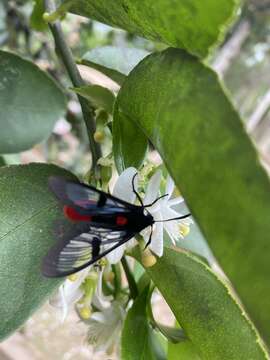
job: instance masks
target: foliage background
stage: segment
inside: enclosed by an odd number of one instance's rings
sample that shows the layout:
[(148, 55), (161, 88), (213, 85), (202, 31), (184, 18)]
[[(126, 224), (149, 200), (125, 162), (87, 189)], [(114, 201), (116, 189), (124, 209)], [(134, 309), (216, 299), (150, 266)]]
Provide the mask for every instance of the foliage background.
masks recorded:
[[(248, 1), (240, 18), (216, 53), (208, 60), (223, 78), (231, 94), (236, 107), (241, 113), (248, 129), (267, 167), (270, 163), (269, 122), (268, 110), (270, 105), (269, 84), (270, 77), (269, 66), (269, 46), (270, 26), (269, 22), (270, 6), (269, 1)], [(29, 2), (13, 2), (0, 3), (0, 41), (2, 50), (13, 50), (22, 55), (34, 60), (37, 64), (46, 69), (63, 84), (67, 86), (67, 81), (60, 67), (54, 67), (57, 62), (52, 44), (47, 35), (41, 32), (34, 32), (29, 25), (32, 6)], [(49, 161), (65, 167), (78, 174), (84, 174), (87, 169), (89, 157), (83, 124), (74, 99), (70, 98), (67, 122), (62, 124), (61, 131), (71, 121), (76, 123), (75, 130), (65, 132), (64, 136), (59, 136), (56, 131), (45, 143), (35, 146), (33, 150), (17, 154), (8, 155), (4, 157), (7, 163), (26, 163), (30, 161)], [(50, 310), (44, 308), (26, 324), (25, 329), (2, 345), (0, 347), (7, 354), (16, 342), (22, 351), (29, 351), (35, 358), (40, 359), (48, 357), (47, 341), (54, 344), (54, 355), (61, 357), (68, 338), (70, 349), (65, 350), (67, 358), (89, 358), (89, 349), (80, 344), (81, 338), (80, 329), (70, 336), (62, 339), (62, 333), (68, 333), (67, 328), (71, 325), (59, 326)], [(102, 45), (133, 46), (150, 51), (163, 49), (164, 45), (151, 42), (120, 30), (116, 30), (104, 25), (69, 15), (64, 23), (65, 32), (74, 53), (78, 58), (91, 48)], [(83, 135), (84, 141), (78, 141)]]

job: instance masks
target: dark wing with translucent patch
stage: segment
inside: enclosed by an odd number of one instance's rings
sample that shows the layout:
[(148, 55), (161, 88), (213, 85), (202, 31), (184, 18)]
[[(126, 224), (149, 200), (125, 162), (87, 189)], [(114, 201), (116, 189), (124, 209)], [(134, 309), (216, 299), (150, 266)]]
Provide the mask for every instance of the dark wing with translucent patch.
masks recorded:
[(57, 277), (68, 276), (81, 270), (94, 263), (106, 255), (132, 238), (135, 234), (124, 230), (122, 231), (112, 231), (108, 229), (98, 228), (94, 228), (93, 231), (81, 233), (73, 238), (68, 240), (66, 235), (53, 247), (50, 250), (44, 259), (43, 258), (42, 271), (43, 275), (47, 277)]
[(87, 185), (75, 182), (69, 181), (61, 177), (54, 176), (49, 178), (49, 184), (50, 188), (56, 196), (63, 204), (68, 205), (73, 207), (82, 214), (87, 214), (89, 215), (98, 213), (99, 214), (109, 214), (113, 212), (129, 212), (137, 208), (137, 206), (126, 202), (111, 195)]

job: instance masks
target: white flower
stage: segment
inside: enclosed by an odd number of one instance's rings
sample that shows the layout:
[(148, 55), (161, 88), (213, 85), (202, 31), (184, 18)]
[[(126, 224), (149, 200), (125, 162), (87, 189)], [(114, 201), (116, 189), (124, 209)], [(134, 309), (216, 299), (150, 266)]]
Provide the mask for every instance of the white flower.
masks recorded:
[[(184, 198), (180, 197), (172, 198), (174, 187), (173, 180), (168, 175), (166, 186), (166, 196), (159, 200), (149, 207), (147, 209), (157, 222), (153, 225), (151, 243), (149, 247), (158, 257), (162, 256), (163, 252), (163, 232), (165, 229), (174, 245), (179, 237), (183, 237), (179, 227), (180, 224), (188, 226), (192, 223), (191, 219), (176, 220), (161, 222), (161, 221), (175, 218), (184, 215), (173, 209), (174, 206), (184, 202)], [(137, 199), (132, 187), (132, 180), (137, 171), (135, 168), (130, 167), (123, 172), (119, 177), (116, 183), (113, 191), (113, 195), (126, 201), (132, 203)], [(151, 204), (159, 197), (160, 193), (161, 171), (157, 171), (151, 178), (147, 187), (143, 201), (143, 204), (146, 206)], [(107, 255), (107, 257), (110, 263), (117, 263), (121, 258), (126, 248), (134, 245), (134, 239), (131, 239), (128, 243), (124, 244), (116, 249), (111, 253)], [(151, 226), (141, 232), (147, 244), (150, 237), (151, 231)], [(135, 179), (135, 190), (137, 190), (137, 176)]]
[[(56, 295), (50, 299), (50, 304), (55, 307), (62, 311), (62, 315), (61, 321), (64, 322), (68, 314), (69, 309), (81, 299), (84, 293), (81, 287), (82, 284), (85, 280), (91, 270), (91, 266), (82, 270), (74, 275), (76, 279), (72, 279), (72, 276), (67, 278), (61, 286), (60, 286)], [(102, 279), (104, 268), (104, 266), (101, 271), (98, 272), (98, 277), (94, 297), (95, 302), (104, 308), (110, 306), (111, 297), (107, 297), (103, 295), (102, 290)]]
[(67, 316), (69, 309), (73, 305), (82, 297), (83, 293), (80, 287), (85, 279), (89, 272), (90, 268), (88, 267), (75, 274), (75, 280), (71, 280), (67, 277), (63, 284), (59, 287), (58, 291), (55, 296), (50, 299), (50, 305), (51, 305), (61, 310), (62, 314), (61, 322), (64, 322)]
[[(193, 222), (190, 218), (179, 220), (164, 221), (180, 217), (185, 214), (180, 213), (173, 209), (173, 207), (184, 202), (183, 196), (172, 198), (174, 187), (174, 183), (171, 177), (168, 175), (166, 185), (165, 196), (147, 209), (156, 221), (163, 221), (165, 222), (158, 222), (154, 224), (151, 242), (149, 247), (159, 258), (163, 253), (163, 233), (165, 229), (173, 244), (182, 236), (179, 226), (181, 224), (188, 226)], [(154, 202), (160, 195), (159, 191), (161, 179), (161, 171), (157, 171), (151, 178), (147, 187), (145, 197), (143, 201), (144, 205), (146, 206)], [(149, 240), (151, 229), (148, 228), (141, 232), (146, 242)]]
[(102, 309), (101, 311), (93, 313), (91, 317), (87, 322), (89, 327), (88, 332), (88, 340), (90, 344), (94, 346), (95, 351), (101, 351), (99, 350), (107, 351), (111, 349), (115, 343), (119, 342), (121, 332), (125, 316), (125, 311), (122, 305), (118, 301), (114, 301), (109, 308)]
[(99, 271), (99, 273), (96, 290), (94, 295), (93, 298), (92, 302), (97, 308), (101, 308), (104, 309), (109, 307), (110, 305), (111, 307), (111, 300), (114, 298), (111, 296), (106, 296), (103, 294), (102, 285), (102, 279), (105, 268), (106, 267), (102, 267), (101, 271)]

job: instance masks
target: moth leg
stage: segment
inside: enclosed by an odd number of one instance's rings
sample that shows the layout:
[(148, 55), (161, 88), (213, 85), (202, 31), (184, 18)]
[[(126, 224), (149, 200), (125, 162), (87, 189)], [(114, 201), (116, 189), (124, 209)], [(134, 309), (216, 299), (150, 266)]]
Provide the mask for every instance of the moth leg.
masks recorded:
[(151, 230), (150, 234), (149, 239), (144, 248), (145, 250), (151, 243), (153, 231), (153, 225), (151, 225)]
[(136, 190), (135, 187), (135, 179), (137, 175), (138, 177), (138, 173), (135, 173), (132, 179), (132, 187), (133, 191), (138, 199), (142, 207), (144, 207), (143, 201), (142, 200), (140, 196)]
[(163, 194), (165, 195), (160, 196), (151, 203), (147, 205), (144, 205), (145, 209), (147, 207), (151, 207), (153, 205), (161, 199), (169, 195), (167, 194)]

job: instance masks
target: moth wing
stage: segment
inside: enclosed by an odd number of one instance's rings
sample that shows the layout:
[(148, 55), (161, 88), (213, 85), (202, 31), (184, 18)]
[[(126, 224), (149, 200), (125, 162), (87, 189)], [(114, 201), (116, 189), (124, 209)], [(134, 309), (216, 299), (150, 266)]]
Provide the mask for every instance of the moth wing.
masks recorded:
[(67, 236), (66, 236), (54, 246), (50, 250), (43, 260), (42, 267), (42, 272), (45, 277), (61, 277), (70, 275), (83, 269), (94, 263), (106, 255), (132, 238), (135, 234), (124, 230), (122, 231), (112, 231), (108, 229), (96, 228), (88, 233), (82, 233), (67, 241)]
[(49, 186), (59, 200), (66, 205), (74, 207), (81, 213), (93, 214), (98, 212), (100, 214), (104, 213), (123, 212), (128, 212), (137, 207), (137, 206), (126, 202), (111, 195), (87, 185), (77, 182), (73, 182), (65, 179), (61, 177), (54, 176), (49, 178)]

